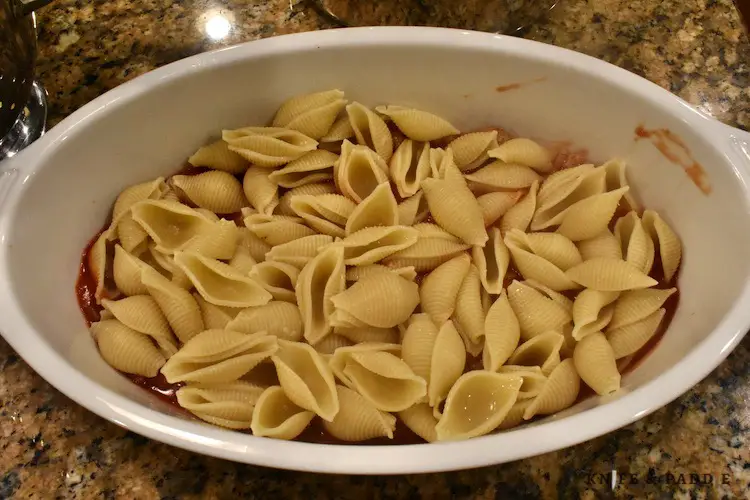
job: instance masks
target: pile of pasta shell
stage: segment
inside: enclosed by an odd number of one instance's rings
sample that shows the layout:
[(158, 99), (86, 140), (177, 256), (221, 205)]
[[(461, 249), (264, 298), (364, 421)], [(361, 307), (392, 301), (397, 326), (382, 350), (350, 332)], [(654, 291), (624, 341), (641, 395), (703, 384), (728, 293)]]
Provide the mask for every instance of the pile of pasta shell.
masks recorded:
[(495, 129), (462, 134), (449, 121), (428, 112), (392, 105), (369, 108), (333, 90), (291, 98), (280, 107), (270, 126), (224, 130), (221, 139), (199, 149), (188, 161), (202, 172), (157, 179), (126, 188), (115, 201), (111, 223), (91, 247), (87, 262), (97, 282), (96, 299), (104, 311), (91, 330), (105, 361), (122, 372), (151, 378), (161, 373), (169, 383), (179, 383), (178, 403), (204, 421), (232, 429), (251, 429), (255, 435), (294, 440), (315, 418), (335, 438), (353, 442), (393, 435), (397, 419), (426, 441), (464, 439), (515, 426), (536, 416), (552, 414), (573, 405), (583, 382), (601, 396), (619, 390), (621, 370), (659, 329), (681, 259), (680, 240), (656, 211), (638, 211), (620, 160), (558, 169), (549, 150), (529, 138), (506, 138)]

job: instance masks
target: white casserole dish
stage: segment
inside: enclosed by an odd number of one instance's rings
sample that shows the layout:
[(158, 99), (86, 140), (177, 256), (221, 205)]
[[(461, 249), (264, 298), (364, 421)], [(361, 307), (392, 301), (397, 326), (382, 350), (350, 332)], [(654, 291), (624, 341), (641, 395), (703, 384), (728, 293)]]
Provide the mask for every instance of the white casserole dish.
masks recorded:
[[(241, 462), (281, 468), (336, 473), (369, 474), (428, 472), (474, 467), (514, 460), (570, 446), (633, 422), (676, 398), (703, 378), (729, 354), (750, 326), (750, 134), (719, 124), (659, 87), (615, 66), (574, 52), (521, 39), (470, 32), (423, 28), (360, 28), (283, 36), (190, 57), (146, 74), (94, 100), (63, 121), (29, 149), (0, 167), (0, 330), (12, 347), (42, 376), (75, 401), (108, 420), (146, 436), (193, 451)], [(103, 224), (117, 194), (128, 185), (175, 172), (196, 148), (223, 129), (267, 121), (280, 103), (291, 95), (337, 87), (346, 91), (349, 98), (373, 105), (385, 102), (412, 105), (442, 115), (463, 130), (490, 125), (507, 126), (523, 136), (569, 141), (588, 150), (595, 161), (621, 155), (630, 163), (629, 178), (638, 199), (664, 216), (684, 241), (684, 260), (679, 281), (681, 297), (675, 317), (658, 347), (623, 382), (623, 389), (610, 398), (592, 397), (559, 414), (512, 431), (461, 442), (402, 446), (332, 446), (258, 438), (184, 419), (175, 410), (115, 372), (100, 357), (78, 307), (74, 291), (82, 249)], [(666, 129), (686, 143), (690, 154), (667, 142), (670, 151), (701, 164), (713, 191), (707, 195), (693, 183), (681, 166), (665, 157), (650, 140), (635, 140), (639, 124), (649, 130)], [(515, 90), (497, 91), (519, 82)]]

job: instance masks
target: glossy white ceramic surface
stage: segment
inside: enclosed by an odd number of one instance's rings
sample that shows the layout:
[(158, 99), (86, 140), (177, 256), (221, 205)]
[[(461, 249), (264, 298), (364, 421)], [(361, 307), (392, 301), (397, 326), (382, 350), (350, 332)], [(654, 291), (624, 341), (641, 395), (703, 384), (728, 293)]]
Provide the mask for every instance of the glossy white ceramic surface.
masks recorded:
[[(663, 89), (617, 67), (571, 51), (514, 38), (477, 33), (424, 28), (367, 28), (316, 32), (268, 39), (188, 58), (146, 74), (101, 96), (68, 117), (29, 149), (0, 167), (0, 332), (37, 372), (69, 397), (103, 417), (146, 436), (195, 451), (237, 461), (282, 468), (338, 473), (399, 473), (441, 471), (506, 462), (576, 444), (632, 422), (671, 401), (704, 377), (728, 355), (750, 326), (750, 192), (750, 134), (718, 124)], [(368, 104), (393, 103), (411, 105), (438, 113), (463, 129), (499, 124), (525, 136), (568, 141), (588, 149), (594, 161), (620, 155), (630, 163), (629, 177), (637, 197), (647, 206), (660, 211), (684, 240), (684, 261), (679, 282), (682, 297), (673, 322), (655, 351), (633, 372), (625, 376), (622, 390), (610, 398), (591, 398), (562, 413), (512, 431), (462, 442), (404, 446), (330, 446), (256, 438), (189, 420), (113, 371), (99, 356), (76, 303), (74, 288), (82, 249), (102, 225), (118, 192), (128, 185), (175, 172), (189, 154), (224, 128), (265, 123), (282, 101), (292, 95), (336, 87), (345, 90), (348, 97)], [(704, 168), (712, 191), (709, 196), (696, 187), (680, 165), (668, 160), (649, 140), (634, 140), (637, 126), (669, 130), (687, 144), (691, 157)], [(519, 88), (499, 93), (497, 88), (517, 83)]]

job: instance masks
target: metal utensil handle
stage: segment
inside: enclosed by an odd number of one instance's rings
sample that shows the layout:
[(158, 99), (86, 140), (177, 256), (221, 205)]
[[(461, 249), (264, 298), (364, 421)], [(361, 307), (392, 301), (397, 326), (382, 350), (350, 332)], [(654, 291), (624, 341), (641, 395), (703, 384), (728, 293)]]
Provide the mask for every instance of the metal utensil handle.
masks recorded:
[(26, 1), (22, 0), (16, 0), (19, 10), (22, 15), (27, 15), (40, 8), (50, 3), (53, 0), (30, 0)]

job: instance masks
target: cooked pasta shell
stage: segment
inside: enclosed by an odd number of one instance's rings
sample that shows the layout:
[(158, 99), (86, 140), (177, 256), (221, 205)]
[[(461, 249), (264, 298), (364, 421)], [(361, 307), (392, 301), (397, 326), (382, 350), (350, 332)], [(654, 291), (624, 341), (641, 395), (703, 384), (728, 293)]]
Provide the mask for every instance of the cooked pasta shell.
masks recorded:
[(613, 350), (603, 333), (598, 332), (587, 336), (578, 342), (575, 348), (573, 358), (576, 370), (583, 381), (598, 394), (604, 396), (617, 391), (620, 387), (620, 374), (617, 367)]
[(682, 252), (680, 239), (671, 228), (661, 217), (659, 214), (652, 210), (646, 210), (643, 215), (643, 226), (651, 236), (654, 242), (658, 243), (659, 253), (662, 265), (662, 270), (665, 283), (671, 282), (679, 267), (681, 260)]
[(254, 407), (252, 417), (251, 430), (255, 436), (289, 440), (293, 439), (303, 432), (315, 416), (314, 412), (305, 410), (294, 403), (288, 396), (283, 388), (279, 386), (273, 386), (268, 388), (262, 393)]
[(272, 294), (266, 290), (255, 280), (243, 275), (227, 264), (217, 260), (207, 258), (193, 252), (175, 252), (175, 262), (187, 275), (197, 290), (206, 301), (216, 305), (231, 307), (251, 307), (265, 304), (272, 299)]
[(158, 199), (176, 202), (181, 202), (180, 198), (176, 191), (170, 187), (168, 185), (166, 189)]
[(461, 376), (449, 392), (442, 417), (436, 426), (437, 439), (440, 441), (466, 439), (487, 434), (499, 426), (515, 402), (523, 382), (522, 378), (516, 375), (502, 374), (485, 371), (471, 371)]
[(344, 253), (342, 247), (333, 245), (321, 252), (304, 267), (297, 280), (296, 293), (297, 302), (304, 324), (304, 336), (307, 341), (314, 344), (329, 334), (331, 330), (330, 317), (334, 310), (334, 306), (330, 299), (345, 289), (345, 276)]
[(436, 325), (427, 314), (415, 314), (410, 318), (407, 328), (403, 335), (401, 355), (402, 359), (413, 371), (418, 376), (424, 379), (429, 385), (433, 353), (439, 330)]
[[(505, 243), (513, 258), (516, 267), (524, 278), (537, 281), (556, 291), (561, 291), (579, 288), (576, 282), (566, 276), (565, 271), (574, 262), (580, 262), (580, 255), (574, 244), (569, 240), (561, 235), (546, 233), (526, 234), (516, 229), (512, 229), (506, 234)], [(538, 250), (539, 254), (533, 251), (534, 247)], [(566, 267), (563, 270), (558, 264)]]
[[(539, 196), (537, 208), (531, 223), (531, 229), (535, 231), (555, 226), (560, 225), (567, 212), (573, 205), (598, 195), (606, 194), (606, 172), (600, 169), (584, 170), (582, 174), (570, 175), (566, 178), (561, 175), (558, 179), (565, 178), (564, 182), (559, 182), (555, 188), (546, 192), (544, 197)], [(611, 203), (612, 194), (605, 199), (605, 208)], [(591, 208), (592, 201), (588, 201), (584, 208)], [(599, 203), (602, 199), (596, 199), (594, 203)], [(606, 211), (601, 211), (606, 217)], [(581, 208), (576, 210), (580, 214)], [(574, 168), (569, 170), (575, 173)], [(551, 178), (558, 174), (553, 174)], [(597, 235), (593, 233), (592, 237)]]
[[(208, 229), (199, 233), (180, 248), (175, 250), (181, 250), (195, 252), (207, 258), (220, 259), (231, 259), (235, 252), (239, 236), (239, 229), (232, 220), (221, 219), (217, 222), (212, 222)], [(157, 245), (158, 250), (163, 249)], [(166, 253), (173, 253), (169, 251)]]
[(140, 333), (145, 334), (153, 338), (165, 358), (168, 358), (177, 352), (177, 342), (173, 335), (168, 322), (154, 299), (148, 295), (137, 295), (118, 300), (111, 300), (103, 299), (101, 303), (104, 308), (111, 313), (115, 318), (126, 326)]
[(483, 366), (485, 370), (496, 371), (510, 358), (518, 346), (520, 339), (520, 325), (503, 289), (499, 297), (495, 300), (486, 315), (484, 327), (485, 341), (483, 352)]
[(331, 369), (313, 347), (304, 343), (279, 340), (279, 349), (272, 359), (276, 367), (281, 386), (289, 399), (297, 405), (318, 415), (325, 420), (331, 422), (339, 411), (339, 402), (336, 391), (334, 378)]
[[(559, 196), (563, 193), (569, 192), (571, 185), (576, 185), (584, 175), (590, 173), (594, 168), (594, 164), (584, 164), (579, 166), (563, 169), (552, 173), (545, 178), (538, 193), (540, 206), (550, 206), (554, 205), (563, 199), (566, 195)], [(605, 175), (605, 181), (602, 190), (606, 190), (606, 172)], [(562, 186), (566, 186), (566, 190), (560, 190)], [(555, 193), (554, 197), (551, 193)]]
[(250, 334), (265, 332), (280, 339), (291, 341), (300, 341), (303, 333), (303, 321), (298, 307), (294, 304), (282, 301), (272, 301), (265, 305), (242, 310), (237, 316), (229, 321), (225, 328), (229, 330)]
[(510, 254), (503, 240), (499, 228), (492, 228), (489, 232), (489, 240), (484, 247), (475, 246), (472, 251), (473, 261), (479, 272), (481, 282), (484, 288), (488, 293), (497, 295), (502, 291), (504, 278), (510, 261)]
[(343, 115), (336, 119), (326, 134), (326, 135), (321, 138), (321, 142), (326, 143), (337, 142), (354, 137), (355, 133), (348, 115)]
[(159, 251), (156, 245), (154, 244), (149, 246), (149, 252), (148, 256), (159, 266), (158, 268), (165, 271), (164, 275), (170, 277), (172, 282), (178, 286), (187, 290), (191, 289), (193, 286), (189, 278), (181, 268), (175, 263), (173, 255), (169, 255)]
[(276, 167), (290, 162), (300, 157), (307, 152), (314, 150), (318, 144), (315, 140), (297, 131), (278, 127), (247, 127), (235, 130), (223, 130), (222, 138), (228, 143), (230, 149), (257, 166), (266, 167)]
[(439, 329), (432, 351), (430, 374), (428, 382), (428, 402), (434, 408), (438, 408), (439, 404), (445, 399), (450, 389), (462, 374), (465, 368), (466, 356), (463, 340), (452, 322), (447, 320)]
[(525, 235), (525, 242), (530, 250), (536, 255), (540, 256), (560, 269), (566, 270), (576, 265), (580, 264), (583, 260), (578, 249), (572, 241), (561, 235), (556, 233), (540, 233), (529, 233)]
[(171, 253), (178, 250), (192, 250), (198, 252), (207, 257), (222, 259), (230, 259), (234, 253), (237, 243), (237, 227), (230, 221), (222, 220), (215, 222), (193, 209), (182, 204), (165, 200), (143, 200), (132, 207), (133, 218), (143, 227), (156, 244), (160, 252)]
[(507, 288), (508, 299), (519, 322), (521, 330), (521, 336), (525, 341), (548, 331), (558, 331), (573, 318), (571, 314), (564, 306), (549, 298), (539, 291), (524, 283), (513, 281)]
[(576, 203), (565, 211), (557, 232), (567, 237), (573, 241), (580, 241), (594, 237), (606, 229), (623, 195), (629, 188), (625, 187), (620, 189), (589, 197)]
[(283, 102), (277, 111), (272, 122), (273, 127), (287, 127), (289, 123), (304, 114), (321, 107), (338, 101), (344, 98), (344, 92), (338, 89), (334, 89), (312, 93), (297, 95), (288, 99)]
[(607, 258), (621, 260), (623, 257), (619, 241), (609, 230), (605, 230), (597, 236), (576, 242), (577, 247), (583, 260), (588, 260), (596, 258)]
[(342, 194), (359, 203), (372, 193), (380, 184), (388, 181), (388, 166), (381, 157), (368, 147), (355, 145), (345, 140), (342, 145), (341, 155), (334, 166), (334, 179), (338, 188)]
[[(443, 263), (458, 255), (469, 248), (471, 246), (454, 239), (449, 239), (442, 237), (424, 237), (420, 235), (416, 242), (412, 245), (405, 249), (392, 254), (384, 260), (385, 264), (392, 267), (405, 267), (410, 266), (414, 267), (417, 272), (424, 272), (432, 270), (436, 268)], [(417, 229), (416, 225), (413, 229)]]
[(176, 175), (171, 178), (172, 185), (182, 191), (189, 200), (199, 207), (204, 208), (216, 213), (224, 214), (237, 212), (248, 204), (243, 192), (242, 186), (234, 176), (226, 172), (215, 170), (195, 175)]
[(542, 179), (535, 171), (527, 166), (499, 161), (495, 161), (470, 174), (466, 175), (466, 179), (470, 182), (470, 185), (483, 191), (514, 190), (530, 187), (535, 181), (538, 182)]
[[(352, 382), (343, 372), (344, 368), (350, 360), (350, 356), (354, 353), (365, 352), (386, 352), (399, 357), (402, 351), (402, 346), (397, 343), (387, 343), (375, 341), (367, 341), (351, 346), (339, 348), (329, 360), (329, 364), (337, 378), (349, 386)], [(343, 329), (337, 329), (337, 332), (348, 331)]]
[(138, 258), (129, 253), (119, 245), (115, 245), (113, 268), (113, 275), (115, 284), (118, 290), (127, 296), (140, 295), (147, 293), (147, 289), (141, 280), (141, 270), (146, 264)]
[(578, 294), (574, 302), (572, 311), (573, 315), (573, 324), (572, 335), (575, 340), (579, 341), (589, 334), (602, 330), (612, 319), (614, 308), (605, 308), (610, 304), (616, 300), (620, 294), (619, 292), (605, 291), (601, 291), (590, 289), (585, 289)]
[[(573, 308), (573, 301), (561, 293), (553, 290), (552, 289), (537, 281), (530, 279), (526, 279), (522, 283), (540, 292), (546, 297), (564, 307), (564, 309), (572, 314)], [(571, 326), (571, 332), (572, 330), (572, 324)]]
[(205, 330), (192, 338), (183, 345), (178, 352), (171, 357), (163, 367), (161, 371), (169, 383), (184, 382), (215, 383), (233, 382), (247, 373), (259, 363), (273, 355), (278, 349), (276, 338), (263, 332), (252, 335), (248, 335), (230, 330)]
[(624, 260), (632, 264), (644, 273), (649, 274), (654, 261), (654, 244), (650, 236), (645, 230), (641, 221), (636, 212), (632, 211), (626, 215), (618, 219), (615, 225), (614, 234), (620, 245), (622, 255)]
[(477, 201), (462, 179), (456, 179), (452, 178), (440, 179), (428, 178), (421, 183), (431, 213), (438, 225), (447, 231), (469, 244), (483, 246), (488, 239), (481, 210)]
[(358, 143), (365, 146), (374, 151), (384, 160), (388, 163), (393, 153), (393, 139), (391, 133), (383, 119), (370, 109), (358, 102), (353, 102), (346, 106), (346, 111), (355, 134)]
[(279, 202), (278, 191), (278, 185), (271, 180), (268, 170), (259, 167), (251, 166), (245, 173), (243, 178), (242, 189), (245, 197), (256, 211), (262, 214), (271, 215)]
[(520, 425), (523, 421), (523, 416), (527, 409), (532, 403), (534, 399), (520, 399), (520, 392), (519, 394), (519, 398), (509, 411), (501, 423), (497, 428), (499, 430), (506, 430)]
[(463, 172), (470, 171), (479, 167), (489, 160), (488, 151), (495, 149), (498, 145), (497, 137), (498, 133), (497, 130), (482, 132), (474, 132), (461, 135), (449, 143), (448, 148), (452, 150), (454, 161), (459, 169)]
[(622, 260), (603, 258), (595, 258), (584, 262), (566, 271), (566, 277), (587, 288), (604, 291), (620, 291), (647, 288), (656, 285), (657, 281), (647, 276), (634, 266)]
[(356, 204), (344, 196), (336, 194), (326, 194), (317, 196), (307, 195), (300, 195), (295, 197), (291, 203), (292, 210), (316, 231), (336, 237), (344, 237), (346, 233), (344, 227), (348, 219), (357, 206)]
[(392, 415), (378, 410), (372, 403), (355, 391), (346, 387), (337, 384), (336, 388), (340, 404), (340, 411), (332, 421), (323, 424), (326, 431), (334, 437), (343, 441), (359, 442), (378, 437), (387, 437), (392, 440), (397, 419)]
[(211, 225), (211, 221), (195, 210), (180, 203), (164, 200), (145, 200), (135, 204), (132, 208), (133, 217), (147, 232), (156, 243), (165, 251), (173, 251), (182, 247), (198, 234), (205, 231)]
[(112, 214), (113, 226), (125, 215), (126, 215), (132, 206), (141, 201), (148, 199), (159, 199), (168, 189), (163, 177), (159, 177), (152, 181), (136, 184), (128, 187), (119, 194), (113, 206)]
[(420, 238), (437, 238), (459, 243), (460, 239), (447, 231), (437, 224), (424, 222), (413, 225), (414, 229), (418, 232)]
[(417, 242), (418, 234), (416, 229), (404, 226), (392, 226), (386, 227), (379, 226), (365, 228), (347, 236), (338, 244), (343, 248), (346, 265), (365, 265), (375, 263), (400, 251), (409, 248)]
[(303, 224), (301, 218), (287, 216), (258, 214), (251, 214), (244, 218), (244, 224), (252, 233), (271, 246), (281, 245), (303, 237), (315, 235), (316, 232)]
[(299, 273), (299, 269), (293, 265), (275, 261), (267, 261), (257, 264), (253, 267), (249, 274), (250, 278), (254, 279), (258, 284), (271, 294), (274, 300), (278, 300), (296, 303), (295, 289)]
[(499, 191), (485, 194), (476, 198), (482, 212), (485, 226), (490, 226), (507, 213), (518, 202), (522, 195), (522, 191)]
[(504, 234), (512, 229), (524, 231), (528, 229), (536, 209), (537, 202), (536, 198), (538, 189), (538, 182), (534, 181), (527, 192), (520, 201), (507, 210), (501, 219), (500, 228)]
[[(268, 173), (268, 181), (273, 184), (286, 188), (293, 188), (307, 184), (323, 182), (333, 179), (333, 165), (339, 156), (329, 151), (321, 150), (314, 150), (289, 163), (282, 168)], [(249, 195), (248, 198), (252, 202)]]
[(564, 338), (562, 334), (554, 331), (549, 331), (536, 336), (519, 345), (507, 361), (509, 365), (529, 366), (537, 366), (541, 368), (543, 374), (549, 375), (552, 371), (561, 361), (560, 351), (564, 342)]
[(640, 321), (651, 315), (664, 305), (667, 299), (677, 291), (676, 287), (668, 289), (646, 289), (623, 292), (615, 303), (614, 308), (613, 316), (608, 326), (611, 331)]
[(249, 162), (243, 157), (229, 149), (229, 145), (224, 141), (220, 139), (197, 150), (193, 155), (188, 158), (188, 162), (192, 165), (198, 167), (207, 167), (216, 170), (224, 171), (233, 174), (238, 174), (244, 172), (249, 166)]
[(188, 291), (171, 282), (152, 268), (146, 266), (142, 271), (141, 280), (163, 313), (174, 333), (181, 342), (186, 342), (205, 329), (200, 308), (195, 300)]
[(507, 141), (488, 152), (489, 157), (498, 159), (507, 164), (514, 164), (523, 165), (531, 168), (540, 173), (547, 173), (551, 172), (553, 168), (552, 155), (549, 150), (532, 140), (525, 138), (515, 138)]
[(346, 234), (350, 234), (367, 227), (382, 226), (393, 226), (399, 224), (398, 206), (394, 196), (388, 183), (384, 183), (379, 186), (353, 210), (346, 223)]
[(292, 265), (300, 269), (316, 256), (321, 248), (325, 247), (333, 242), (333, 237), (326, 235), (320, 235), (316, 234), (296, 239), (280, 245), (273, 246), (266, 255), (268, 260)]
[(265, 257), (265, 250), (271, 247), (261, 240), (246, 228), (242, 227), (238, 229), (238, 242), (234, 254), (228, 263), (233, 268), (246, 276), (250, 271), (258, 262), (257, 255), (261, 256), (261, 262)]
[(337, 312), (341, 310), (351, 315), (366, 325), (382, 328), (391, 328), (407, 320), (419, 302), (419, 288), (417, 284), (401, 277), (394, 273), (374, 273), (356, 282), (348, 289), (330, 298)]
[(482, 286), (478, 269), (472, 264), (465, 276), (459, 290), (455, 308), (454, 319), (460, 331), (465, 334), (474, 342), (485, 335), (484, 327), (485, 323), (485, 316), (481, 298), (481, 290)]
[(547, 382), (538, 396), (533, 399), (524, 412), (523, 419), (528, 420), (537, 415), (547, 415), (555, 413), (573, 405), (578, 397), (580, 389), (580, 378), (576, 370), (573, 359), (564, 360), (549, 374)]
[(451, 166), (456, 168), (451, 175), (457, 176), (461, 174), (461, 173), (453, 159), (453, 151), (449, 149), (435, 148), (431, 148), (429, 152), (431, 176), (436, 179), (445, 179), (447, 170), (449, 170)]
[(397, 413), (403, 423), (413, 432), (429, 443), (437, 441), (437, 434), (435, 430), (438, 420), (434, 417), (432, 408), (427, 403), (419, 403)]
[(429, 214), (429, 207), (422, 191), (421, 190), (397, 205), (398, 224), (403, 225), (410, 226), (425, 220)]
[[(506, 365), (500, 367), (497, 372), (516, 375), (523, 377), (523, 384), (519, 390), (518, 401), (530, 399), (535, 397), (540, 394), (547, 381), (547, 377), (543, 373), (541, 367), (531, 366)], [(521, 417), (519, 415), (519, 422)]]
[[(294, 110), (291, 114), (287, 108), (281, 107), (279, 112), (285, 111), (282, 116), (283, 120), (274, 119), (273, 125), (285, 127), (289, 129), (296, 130), (314, 139), (319, 139), (325, 135), (330, 129), (339, 113), (343, 110), (347, 102), (343, 97), (343, 92), (337, 91), (330, 91), (312, 95), (315, 96), (322, 94), (326, 94), (332, 97), (334, 92), (340, 93), (340, 97), (326, 102), (321, 102), (322, 99), (317, 98), (315, 104), (310, 105), (311, 99), (304, 101), (296, 101)], [(290, 120), (286, 120), (286, 116), (291, 116)]]
[(349, 282), (353, 282), (358, 281), (369, 274), (372, 274), (380, 272), (393, 272), (408, 280), (414, 281), (416, 277), (416, 272), (412, 266), (409, 266), (401, 268), (395, 268), (378, 264), (371, 264), (367, 265), (350, 267), (346, 273), (346, 280)]
[(421, 182), (431, 174), (430, 157), (430, 148), (429, 143), (419, 143), (408, 139), (402, 142), (391, 158), (389, 166), (390, 176), (394, 183), (401, 197), (406, 198), (415, 194), (420, 188)]
[(439, 330), (426, 314), (413, 315), (404, 335), (402, 346), (402, 358), (415, 374), (425, 380), (428, 385), (428, 402), (431, 407), (436, 408), (445, 398), (450, 388), (464, 371), (466, 357), (462, 338), (451, 321), (445, 321)]
[(471, 260), (468, 255), (464, 253), (440, 265), (424, 278), (419, 289), (420, 302), (423, 312), (427, 313), (436, 325), (442, 325), (452, 316), (456, 306), (456, 301), (462, 284), (471, 264)]
[(613, 350), (615, 359), (619, 359), (635, 353), (643, 347), (655, 334), (666, 312), (663, 308), (658, 310), (641, 320), (631, 324), (614, 329), (608, 329), (606, 336)]
[(336, 349), (353, 345), (354, 344), (345, 337), (332, 333), (323, 338), (323, 339), (314, 345), (316, 351), (323, 355), (332, 355)]
[(348, 348), (340, 348), (334, 354), (331, 364), (337, 377), (348, 387), (358, 392), (378, 409), (382, 411), (401, 411), (411, 406), (422, 399), (427, 393), (427, 385), (425, 380), (415, 375), (406, 363), (393, 354), (384, 350), (372, 350), (354, 349), (359, 346), (355, 346)]
[[(630, 186), (626, 177), (626, 163), (621, 159), (615, 158), (598, 167), (606, 172), (606, 187), (609, 192), (620, 188)], [(635, 210), (639, 210), (639, 205), (633, 196), (632, 191), (628, 191), (623, 195), (624, 204), (626, 209)]]
[(389, 117), (404, 134), (410, 139), (423, 142), (436, 140), (446, 136), (458, 134), (458, 130), (446, 120), (438, 116), (428, 112), (402, 106), (394, 105), (388, 105), (386, 106), (379, 106), (375, 108), (377, 112)]
[(241, 310), (234, 308), (228, 308), (212, 304), (206, 301), (198, 292), (191, 294), (198, 304), (202, 315), (204, 325), (206, 329), (225, 329), (227, 326)]
[(148, 234), (139, 223), (135, 221), (130, 213), (126, 213), (120, 217), (116, 227), (117, 229), (117, 236), (122, 246), (129, 252), (139, 254), (143, 251), (145, 246), (147, 246)]
[(341, 328), (337, 327), (333, 329), (333, 333), (339, 336), (345, 337), (355, 344), (368, 343), (378, 343), (395, 344), (399, 342), (399, 333), (396, 329), (390, 328), (384, 329), (372, 327), (350, 328)]
[(126, 326), (116, 319), (109, 319), (91, 324), (90, 328), (103, 359), (112, 367), (122, 372), (149, 377), (157, 376), (159, 369), (165, 364), (165, 359), (149, 337)]
[(253, 410), (263, 391), (263, 388), (244, 382), (239, 381), (225, 384), (191, 384), (176, 390), (176, 394), (178, 404), (201, 419), (218, 426), (234, 429), (245, 429), (250, 428), (252, 419)]
[(291, 207), (291, 200), (298, 195), (318, 195), (336, 193), (336, 188), (333, 184), (316, 182), (317, 183), (306, 184), (300, 185), (289, 190), (280, 197), (279, 205), (275, 208), (275, 215), (295, 216), (295, 214)]

